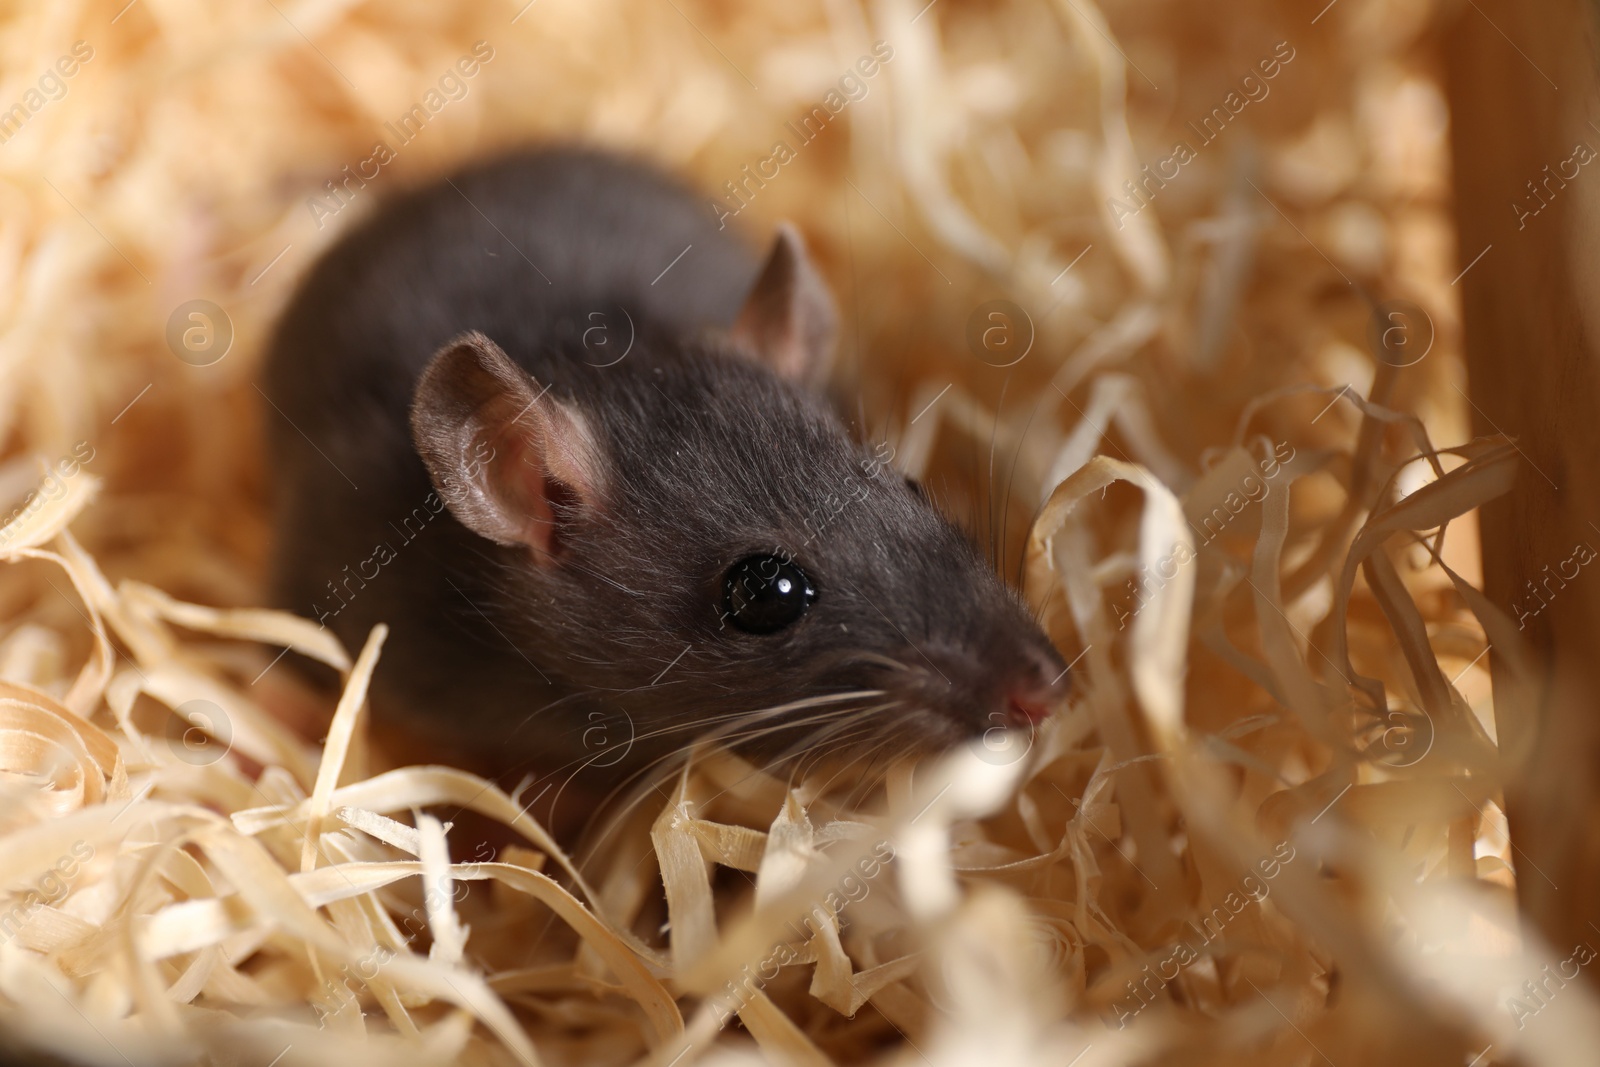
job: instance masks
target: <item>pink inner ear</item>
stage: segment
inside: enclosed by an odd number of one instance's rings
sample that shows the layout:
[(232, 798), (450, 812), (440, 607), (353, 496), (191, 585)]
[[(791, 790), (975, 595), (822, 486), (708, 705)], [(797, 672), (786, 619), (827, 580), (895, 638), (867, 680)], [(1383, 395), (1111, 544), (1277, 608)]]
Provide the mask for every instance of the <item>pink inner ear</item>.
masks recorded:
[(474, 532), (504, 546), (527, 545), (541, 564), (563, 550), (561, 527), (579, 514), (597, 511), (605, 468), (602, 452), (584, 417), (574, 408), (547, 394), (488, 337), (475, 332), (462, 335), (437, 352), (417, 384), (411, 411), (412, 438), (435, 486), (458, 521)]
[(497, 502), (499, 509), (515, 530), (515, 539), (532, 546), (538, 555), (553, 554), (558, 543), (556, 516), (552, 503), (553, 480), (546, 473), (537, 439), (538, 431), (530, 426), (511, 425), (504, 428), (492, 438), (493, 456), (487, 461), (484, 476), (487, 491)]
[(557, 405), (525, 411), (519, 419), (503, 424), (491, 440), (492, 456), (485, 464), (484, 486), (513, 530), (513, 538), (534, 548), (536, 557), (546, 559), (559, 556), (563, 550), (562, 524), (582, 510), (597, 508), (595, 450), (584, 425), (574, 416)]

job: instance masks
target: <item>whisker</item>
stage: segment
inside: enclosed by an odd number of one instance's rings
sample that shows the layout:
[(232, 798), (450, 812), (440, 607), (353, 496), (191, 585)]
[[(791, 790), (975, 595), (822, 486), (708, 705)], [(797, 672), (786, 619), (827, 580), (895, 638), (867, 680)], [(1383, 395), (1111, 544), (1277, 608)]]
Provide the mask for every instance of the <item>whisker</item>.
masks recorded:
[(991, 433), (987, 493), (990, 535), (993, 548), (991, 555), (991, 565), (1001, 574), (1004, 569), (1004, 542), (1005, 516), (1002, 509), (996, 521), (995, 505), (997, 500), (994, 468), (998, 442), (998, 431), (1006, 393), (1014, 372), (1008, 371), (1003, 381), (996, 405)]
[(558, 698), (531, 712), (520, 721), (506, 736), (508, 740), (536, 717), (562, 704), (573, 700), (585, 695), (581, 689)]
[[(1002, 565), (998, 572), (1005, 575), (1004, 561), (1004, 546), (1008, 543), (1006, 539), (1006, 524), (1009, 514), (1009, 503), (1013, 491), (1017, 469), (1020, 465), (1027, 437), (1043, 401), (1043, 395), (1035, 401), (1018, 442), (1009, 470), (1002, 509)], [(1016, 587), (1020, 589), (1022, 580), (1022, 568), (1026, 558), (1025, 550), (1019, 559)], [(1028, 526), (1031, 531), (1032, 520)], [(1033, 514), (1036, 519), (1038, 511)]]
[(891, 670), (904, 672), (916, 670), (907, 663), (886, 655), (870, 651), (850, 653), (846, 662), (867, 664), (885, 667)]
[[(864, 725), (854, 720), (837, 722), (821, 734), (811, 738), (798, 752), (792, 749), (775, 757), (709, 798), (707, 802), (720, 796), (758, 773), (769, 773), (775, 768), (791, 760), (803, 756), (829, 742), (840, 727), (859, 726), (864, 734), (870, 734), (871, 724)], [(891, 703), (856, 710), (859, 715), (864, 716), (891, 709), (896, 705)], [(842, 739), (837, 739), (835, 745), (842, 744)], [(804, 725), (815, 725), (812, 721)], [(795, 781), (791, 774), (791, 784)]]
[[(850, 714), (855, 709), (846, 707), (792, 723), (783, 723), (767, 728), (736, 733), (715, 732), (711, 735), (695, 738), (689, 744), (680, 746), (645, 764), (630, 774), (601, 800), (596, 809), (608, 805), (618, 793), (650, 771), (679, 756), (691, 753), (696, 747), (705, 745), (711, 737), (732, 742), (747, 740), (771, 731), (802, 726), (814, 721), (821, 721)], [(587, 768), (607, 754), (602, 751), (582, 760), (557, 790), (551, 802), (552, 813), (567, 787)], [(699, 720), (665, 727), (644, 736), (648, 738), (694, 729), (702, 725)], [(744, 720), (771, 715), (771, 710), (741, 715)], [(641, 792), (640, 797), (648, 794), (653, 783)], [(730, 727), (738, 725), (735, 721)]]
[[(822, 694), (755, 711), (732, 712), (673, 723), (641, 735), (635, 735), (632, 740), (633, 744), (671, 733), (694, 729), (712, 723), (735, 721), (753, 716), (774, 716), (788, 712), (864, 698), (868, 699), (885, 695), (883, 690), (851, 690), (834, 694)], [(578, 757), (546, 773), (553, 776), (572, 768), (578, 773), (610, 752), (602, 752)]]
[(894, 742), (894, 738), (886, 738), (865, 753), (861, 760), (865, 765), (863, 776), (854, 790), (847, 794), (845, 804), (847, 808), (858, 809), (868, 794), (882, 784), (886, 777), (887, 762), (875, 775), (871, 772), (879, 759), (880, 754), (885, 752)]
[[(725, 748), (784, 730), (804, 728), (850, 716), (868, 713), (877, 709), (846, 706), (797, 720), (739, 730), (740, 722), (731, 723), (724, 730), (698, 738), (651, 761), (632, 773), (608, 793), (596, 806), (596, 812), (611, 808), (607, 815), (605, 827), (585, 852), (593, 854), (646, 796), (663, 784), (671, 776), (665, 775), (646, 779), (645, 776), (667, 764), (673, 764), (675, 773), (691, 762), (696, 751), (704, 748), (714, 740)], [(741, 716), (743, 723), (753, 723), (772, 716), (777, 709), (763, 709)], [(632, 797), (616, 809), (612, 803), (622, 791), (632, 787)], [(802, 705), (818, 703), (817, 697), (792, 703)], [(678, 729), (691, 728), (701, 723), (679, 724)], [(875, 691), (862, 691), (852, 695), (859, 697), (864, 693), (878, 695)], [(791, 710), (791, 705), (779, 705), (780, 709)], [(563, 788), (577, 776), (575, 771)], [(670, 727), (656, 733), (672, 732)]]
[[(861, 709), (848, 707), (835, 709), (819, 715), (786, 722), (758, 731), (732, 732), (736, 727), (775, 718), (784, 713), (837, 702), (845, 697), (852, 699), (869, 698), (886, 695), (880, 690), (857, 690), (834, 699), (810, 698), (756, 711), (714, 717), (714, 721), (731, 720), (723, 728), (708, 732), (694, 739), (691, 745), (705, 745), (715, 742), (747, 741), (781, 729), (790, 729), (852, 713)], [(702, 726), (706, 720), (694, 720), (660, 729), (644, 736), (648, 738)]]
[[(829, 777), (818, 786), (818, 795), (825, 794), (834, 783), (847, 774), (862, 760), (862, 753), (858, 753), (844, 761)], [(854, 740), (854, 734), (835, 739), (835, 747), (844, 748), (847, 741)], [(826, 755), (821, 742), (813, 748), (819, 764)], [(870, 737), (874, 731), (869, 727), (863, 727), (857, 731), (862, 737)], [(808, 772), (803, 772), (802, 781)], [(804, 765), (802, 760), (798, 767)]]

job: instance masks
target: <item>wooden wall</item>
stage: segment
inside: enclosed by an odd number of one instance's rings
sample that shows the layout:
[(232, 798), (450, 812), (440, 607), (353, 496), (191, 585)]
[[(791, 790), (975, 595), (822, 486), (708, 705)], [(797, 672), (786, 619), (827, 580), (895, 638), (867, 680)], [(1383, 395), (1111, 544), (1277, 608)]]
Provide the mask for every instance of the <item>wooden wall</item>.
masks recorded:
[(1522, 701), (1503, 683), (1499, 653), (1491, 651), (1502, 749), (1515, 754), (1507, 796), (1522, 903), (1559, 953), (1582, 940), (1600, 948), (1600, 701), (1600, 540), (1600, 337), (1600, 52), (1596, 46), (1597, 9), (1591, 0), (1463, 0), (1452, 14), (1446, 37), (1458, 222), (1460, 281), (1475, 430), (1515, 436), (1526, 461), (1514, 491), (1483, 510), (1482, 528), (1489, 598), (1513, 614), (1539, 653), (1537, 694)]

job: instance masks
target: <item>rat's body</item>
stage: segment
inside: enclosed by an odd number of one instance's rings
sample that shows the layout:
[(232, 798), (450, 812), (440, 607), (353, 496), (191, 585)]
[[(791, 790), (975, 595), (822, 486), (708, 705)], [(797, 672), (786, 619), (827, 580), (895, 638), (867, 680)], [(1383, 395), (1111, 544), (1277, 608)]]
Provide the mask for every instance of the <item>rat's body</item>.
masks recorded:
[[(1056, 697), (1063, 666), (1040, 632), (958, 532), (846, 431), (801, 380), (820, 377), (831, 338), (831, 306), (792, 235), (783, 237), (764, 270), (698, 200), (648, 169), (596, 154), (555, 150), (506, 159), (396, 200), (340, 242), (304, 281), (276, 333), (263, 384), (277, 498), (276, 598), (282, 605), (323, 622), (354, 650), (380, 620), (392, 628), (374, 684), (375, 713), (495, 765), (635, 767), (719, 728), (740, 739), (761, 728), (769, 754), (824, 739), (908, 748), (952, 743), (1004, 721), (1037, 719)], [(801, 700), (809, 710), (753, 714)]]

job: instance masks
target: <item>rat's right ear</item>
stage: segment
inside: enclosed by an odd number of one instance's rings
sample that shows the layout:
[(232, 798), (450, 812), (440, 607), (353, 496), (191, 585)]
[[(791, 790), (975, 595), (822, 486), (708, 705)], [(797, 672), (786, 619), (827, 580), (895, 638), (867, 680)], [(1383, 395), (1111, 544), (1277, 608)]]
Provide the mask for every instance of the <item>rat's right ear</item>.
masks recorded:
[(792, 225), (781, 223), (766, 261), (729, 334), (735, 343), (788, 380), (815, 388), (825, 382), (834, 354), (837, 314), (827, 284), (810, 260), (798, 231)]
[(418, 382), (411, 409), (412, 436), (436, 490), (454, 515), (466, 528), (501, 544), (530, 546), (539, 562), (546, 563), (562, 551), (561, 526), (586, 512), (598, 511), (603, 463), (600, 450), (580, 413), (543, 391), (487, 336), (473, 331), (449, 342), (432, 358)]

